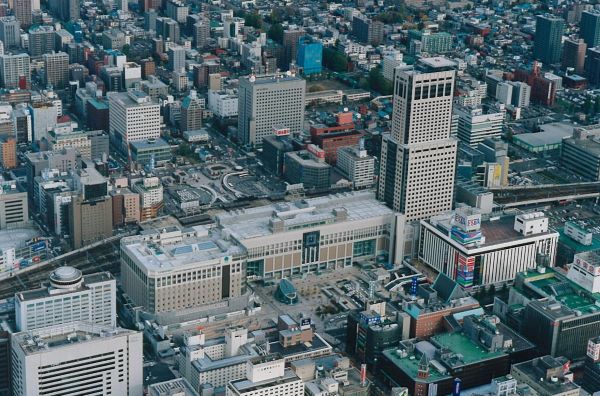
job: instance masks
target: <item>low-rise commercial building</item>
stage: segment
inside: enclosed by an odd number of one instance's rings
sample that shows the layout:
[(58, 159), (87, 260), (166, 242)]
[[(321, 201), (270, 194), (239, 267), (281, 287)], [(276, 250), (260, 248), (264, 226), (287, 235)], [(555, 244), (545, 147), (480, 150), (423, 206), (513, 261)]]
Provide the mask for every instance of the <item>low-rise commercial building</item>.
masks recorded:
[(534, 390), (539, 396), (576, 396), (580, 395), (580, 387), (567, 378), (566, 375), (569, 370), (569, 360), (565, 358), (556, 358), (547, 355), (531, 360), (513, 365), (511, 369), (511, 375), (520, 383), (526, 384)]
[(561, 154), (562, 162), (567, 169), (575, 173), (585, 179), (591, 181), (600, 181), (600, 125), (593, 125), (575, 128), (573, 133), (573, 137), (564, 139)]
[(287, 181), (292, 184), (301, 184), (306, 189), (313, 190), (328, 190), (331, 186), (331, 166), (325, 162), (325, 152), (321, 149), (312, 144), (307, 146), (307, 150), (289, 152), (284, 155), (284, 176)]
[(548, 218), (540, 212), (510, 216), (482, 221), (481, 213), (471, 208), (459, 208), (453, 213), (436, 216), (428, 220), (421, 221), (421, 236), (419, 252), (419, 259), (436, 270), (449, 276), (464, 287), (483, 286), (511, 281), (515, 278), (516, 274), (527, 269), (536, 267), (539, 256), (547, 257), (549, 267), (554, 265), (559, 234), (548, 227)]

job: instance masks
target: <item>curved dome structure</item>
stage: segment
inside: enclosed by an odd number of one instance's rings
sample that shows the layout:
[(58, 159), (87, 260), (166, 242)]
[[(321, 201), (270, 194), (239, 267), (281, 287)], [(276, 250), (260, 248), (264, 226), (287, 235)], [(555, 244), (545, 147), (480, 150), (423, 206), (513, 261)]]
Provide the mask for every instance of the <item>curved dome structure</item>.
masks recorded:
[(294, 286), (290, 281), (286, 279), (282, 279), (279, 283), (274, 295), (277, 300), (281, 302), (289, 305), (293, 305), (299, 302), (299, 297), (297, 292)]
[(63, 266), (58, 268), (51, 273), (50, 277), (50, 281), (52, 286), (56, 288), (70, 288), (78, 285), (82, 280), (82, 272), (74, 267), (67, 266)]

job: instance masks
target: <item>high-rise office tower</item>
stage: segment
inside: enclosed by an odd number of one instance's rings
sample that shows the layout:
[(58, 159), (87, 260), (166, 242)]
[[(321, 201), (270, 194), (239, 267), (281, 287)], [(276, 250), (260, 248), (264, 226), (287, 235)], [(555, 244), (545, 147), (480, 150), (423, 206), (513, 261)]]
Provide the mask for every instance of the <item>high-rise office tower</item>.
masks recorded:
[(65, 88), (69, 81), (69, 56), (64, 52), (60, 52), (56, 53), (54, 52), (49, 54), (44, 54), (44, 67), (47, 85), (51, 85), (55, 88), (60, 89)]
[(180, 28), (178, 22), (170, 18), (162, 17), (156, 18), (156, 31), (157, 35), (161, 35), (165, 41), (168, 39), (174, 43), (178, 43), (180, 38)]
[(5, 51), (12, 47), (20, 45), (20, 24), (18, 20), (13, 16), (6, 16), (0, 18), (0, 41), (4, 42)]
[(64, 21), (74, 20), (79, 19), (80, 15), (79, 0), (49, 0), (49, 6), (50, 10), (53, 14), (59, 18)]
[(46, 396), (62, 394), (95, 395), (143, 395), (143, 352), (142, 333), (130, 330), (107, 326), (94, 325), (82, 322), (73, 323), (13, 334), (11, 339), (12, 349), (12, 378), (13, 394), (21, 396)]
[(283, 70), (288, 70), (290, 63), (295, 63), (297, 54), (298, 43), (300, 38), (305, 35), (305, 31), (300, 28), (292, 28), (283, 32), (283, 63)]
[(72, 267), (59, 267), (50, 274), (49, 283), (39, 288), (17, 293), (15, 297), (15, 304), (16, 324), (18, 331), (26, 331), (78, 321), (101, 325), (116, 326), (116, 281), (109, 272), (82, 275), (81, 271)]
[(600, 10), (591, 10), (582, 12), (581, 16), (580, 29), (580, 36), (585, 42), (589, 48), (600, 46)]
[(450, 137), (452, 118), (453, 88), (455, 77), (454, 63), (444, 58), (421, 58), (416, 68), (402, 67), (396, 68), (393, 101), (392, 130), (391, 135), (384, 138), (382, 144), (381, 165), (378, 195), (389, 207), (404, 214), (407, 221), (424, 219), (448, 210), (452, 208), (457, 142)]
[(561, 18), (549, 15), (538, 15), (536, 21), (536, 31), (534, 43), (534, 57), (547, 65), (559, 63), (561, 59), (562, 38), (564, 30), (564, 22)]
[(563, 49), (562, 60), (562, 65), (563, 69), (573, 68), (578, 75), (582, 75), (584, 72), (585, 58), (587, 46), (583, 39), (567, 39), (564, 43)]
[(207, 44), (210, 37), (210, 20), (206, 19), (207, 18), (203, 18), (192, 26), (194, 45), (198, 48), (204, 48)]
[(600, 85), (600, 46), (595, 48), (588, 48), (586, 54), (586, 59), (585, 66), (586, 76), (588, 80), (591, 85)]
[(365, 44), (378, 45), (382, 43), (384, 38), (384, 33), (383, 29), (384, 25), (382, 21), (374, 21), (362, 15), (352, 17), (352, 32), (358, 41)]
[(261, 146), (263, 137), (272, 135), (275, 126), (282, 125), (290, 129), (292, 134), (296, 134), (302, 131), (304, 120), (305, 99), (306, 81), (296, 76), (269, 76), (259, 77), (251, 76), (247, 78), (240, 78), (238, 109), (238, 139), (245, 144), (257, 146)]
[(21, 27), (29, 27), (32, 23), (32, 0), (13, 0), (12, 5), (15, 17), (20, 23)]
[(171, 46), (168, 51), (168, 56), (169, 60), (168, 63), (168, 67), (170, 71), (180, 71), (185, 69), (186, 61), (185, 63), (186, 57), (186, 49), (181, 46)]
[(205, 108), (205, 101), (197, 96), (196, 91), (190, 91), (190, 94), (182, 100), (181, 109), (181, 113), (180, 128), (182, 132), (196, 130), (200, 129), (202, 126), (202, 115)]
[(22, 52), (22, 54), (12, 55), (0, 55), (0, 86), (11, 89), (18, 88), (23, 84), (27, 88), (29, 87), (31, 82), (30, 67), (30, 56)]
[(113, 139), (122, 152), (129, 153), (129, 143), (133, 141), (140, 141), (150, 139), (156, 139), (160, 137), (160, 105), (152, 101), (151, 97), (143, 92), (135, 90), (124, 93), (113, 93), (109, 95), (109, 129)]

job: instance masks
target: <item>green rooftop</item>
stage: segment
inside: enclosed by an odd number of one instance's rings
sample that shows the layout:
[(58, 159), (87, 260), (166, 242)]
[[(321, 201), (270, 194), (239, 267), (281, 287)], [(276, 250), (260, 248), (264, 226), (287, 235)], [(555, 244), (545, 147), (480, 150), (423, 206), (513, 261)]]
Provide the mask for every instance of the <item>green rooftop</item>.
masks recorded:
[[(403, 357), (394, 349), (389, 349), (382, 352), (384, 355), (399, 368), (412, 378), (417, 378), (419, 364), (421, 356), (419, 355), (411, 355)], [(452, 378), (451, 376), (441, 373), (430, 364), (429, 367), (429, 377), (425, 379), (420, 379), (420, 381), (430, 383)]]
[(462, 358), (451, 357), (443, 362), (452, 367), (461, 366), (495, 358), (505, 355), (503, 351), (490, 352), (472, 341), (465, 335), (458, 332), (446, 333), (431, 337), (432, 342), (452, 352), (451, 356), (462, 355)]
[(543, 297), (554, 295), (557, 301), (561, 303), (570, 309), (580, 311), (585, 314), (593, 313), (600, 311), (600, 293), (591, 293), (566, 277), (550, 268), (547, 268), (545, 273), (541, 274), (536, 271), (528, 271), (524, 273), (525, 279), (525, 283), (529, 285)]
[(559, 240), (561, 244), (563, 244), (577, 253), (589, 251), (594, 250), (600, 250), (600, 240), (597, 236), (593, 236), (591, 245), (583, 245), (574, 240), (568, 236), (564, 232), (564, 228), (558, 229), (559, 235)]

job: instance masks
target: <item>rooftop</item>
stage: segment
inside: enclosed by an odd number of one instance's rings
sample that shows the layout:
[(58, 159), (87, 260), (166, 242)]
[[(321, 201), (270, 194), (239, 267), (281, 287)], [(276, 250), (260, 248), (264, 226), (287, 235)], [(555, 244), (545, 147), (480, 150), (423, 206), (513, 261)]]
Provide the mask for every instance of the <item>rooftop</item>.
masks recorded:
[[(65, 293), (78, 292), (89, 289), (87, 286), (95, 283), (108, 281), (114, 279), (110, 272), (100, 272), (83, 276), (83, 283), (74, 290), (72, 289), (65, 289), (63, 294)], [(39, 299), (51, 296), (52, 295), (56, 295), (57, 293), (50, 294), (49, 289), (49, 285), (44, 285), (42, 287), (18, 293), (16, 296), (20, 301), (26, 301)], [(55, 273), (64, 268), (72, 268), (70, 267), (61, 267), (55, 271)]]
[(299, 377), (290, 369), (285, 369), (283, 376), (258, 382), (252, 382), (246, 379), (236, 380), (230, 382), (230, 386), (236, 391), (240, 393), (248, 393), (256, 391), (260, 389), (267, 388), (279, 384), (289, 383), (290, 382), (301, 381)]
[[(252, 208), (231, 211), (216, 216), (217, 223), (223, 227), (227, 233), (239, 241), (267, 236), (274, 233), (271, 225), (272, 221), (280, 219), (285, 222), (288, 230), (295, 226), (300, 227), (313, 223), (325, 224), (346, 221), (356, 221), (385, 216), (392, 216), (394, 212), (382, 203), (376, 200), (374, 193), (369, 191), (343, 193), (285, 203), (274, 204)], [(337, 208), (340, 212), (345, 209), (346, 216), (336, 218), (333, 212)]]
[(38, 229), (32, 225), (30, 226), (24, 226), (20, 228), (0, 230), (0, 250), (12, 249), (24, 246), (26, 242), (41, 235)]
[(558, 230), (560, 237), (560, 243), (565, 245), (570, 248), (577, 253), (580, 252), (595, 250), (600, 250), (600, 238), (596, 235), (593, 236), (591, 245), (583, 245), (579, 243), (564, 233), (564, 227)]
[(506, 354), (502, 351), (498, 351), (492, 352), (475, 343), (465, 335), (461, 333), (456, 332), (454, 333), (446, 333), (437, 335), (431, 337), (431, 341), (438, 346), (446, 349), (452, 352), (446, 357), (441, 359), (444, 363), (450, 367), (457, 367), (472, 364), (483, 361), (497, 358)]
[(331, 351), (332, 347), (324, 340), (321, 337), (321, 336), (315, 333), (311, 342), (309, 343), (300, 343), (286, 347), (283, 347), (279, 341), (271, 342), (269, 345), (269, 352), (272, 354), (279, 354), (285, 358), (289, 358), (296, 355), (304, 354), (310, 352), (315, 352), (321, 350), (327, 350)]
[(185, 378), (178, 378), (172, 380), (153, 384), (149, 385), (148, 391), (150, 396), (171, 396), (175, 395), (182, 396), (197, 396), (198, 394), (189, 383)]
[(138, 141), (133, 141), (129, 143), (136, 151), (153, 149), (162, 148), (168, 148), (170, 151), (170, 145), (166, 141), (161, 138), (155, 139), (149, 139)]
[(114, 327), (87, 324), (82, 322), (72, 322), (72, 323), (60, 325), (29, 331), (13, 334), (14, 341), (13, 345), (17, 344), (23, 351), (25, 355), (32, 355), (38, 353), (44, 353), (51, 349), (58, 349), (53, 353), (60, 354), (59, 349), (77, 343), (86, 343), (95, 341), (102, 338), (109, 338), (131, 334), (136, 332), (131, 330)]
[(536, 147), (560, 144), (564, 138), (571, 137), (573, 134), (573, 125), (569, 123), (558, 123), (552, 123), (541, 125), (542, 132), (520, 134), (514, 136), (514, 139), (518, 140), (531, 147)]
[(579, 386), (563, 378), (555, 377), (555, 380), (547, 377), (547, 370), (563, 366), (566, 362), (566, 358), (559, 359), (548, 356), (542, 356), (542, 357), (513, 365), (513, 370), (518, 370), (532, 381), (536, 382), (537, 386), (544, 388), (546, 394), (550, 395), (563, 394), (572, 390), (579, 389)]
[(596, 138), (586, 138), (578, 139), (569, 137), (571, 138), (565, 139), (565, 141), (595, 156), (600, 157), (600, 141)]
[[(389, 360), (403, 371), (410, 377), (416, 379), (419, 371), (420, 355), (418, 356), (413, 354), (404, 356), (402, 353), (395, 349), (388, 349), (383, 351), (383, 355), (387, 357)], [(436, 366), (430, 364), (429, 369), (429, 376), (418, 380), (421, 382), (433, 383), (452, 378), (451, 376), (441, 372), (436, 369)]]
[[(218, 230), (209, 230), (202, 226), (196, 226), (192, 228), (179, 229), (175, 227), (159, 230), (152, 230), (144, 231), (142, 235), (123, 238), (121, 244), (123, 252), (132, 257), (149, 271), (158, 272), (165, 272), (191, 265), (197, 267), (198, 263), (209, 262), (213, 263), (218, 260), (228, 261), (231, 257), (242, 254), (244, 250), (236, 245), (222, 239)], [(154, 241), (149, 240), (149, 236), (153, 236)]]
[[(467, 251), (490, 248), (498, 244), (530, 239), (545, 235), (556, 234), (556, 232), (552, 230), (545, 232), (525, 236), (515, 230), (514, 227), (515, 216), (503, 216), (498, 219), (492, 220), (483, 220), (480, 227), (482, 234), (485, 239), (483, 242), (476, 245), (468, 246), (462, 245), (457, 242), (452, 241), (459, 249)], [(447, 214), (434, 217), (428, 221), (424, 221), (425, 224), (434, 229), (440, 233), (444, 233), (444, 237), (450, 239), (447, 235), (447, 230), (450, 229), (452, 216)]]
[[(524, 272), (519, 275), (524, 281), (524, 285), (527, 285), (530, 291), (533, 291), (537, 298), (553, 297), (557, 302), (550, 301), (541, 303), (547, 308), (546, 311), (553, 316), (574, 315), (576, 310), (584, 314), (594, 313), (600, 311), (600, 293), (591, 293), (566, 277), (547, 267), (544, 274), (534, 270)], [(521, 291), (524, 286), (520, 286)]]

